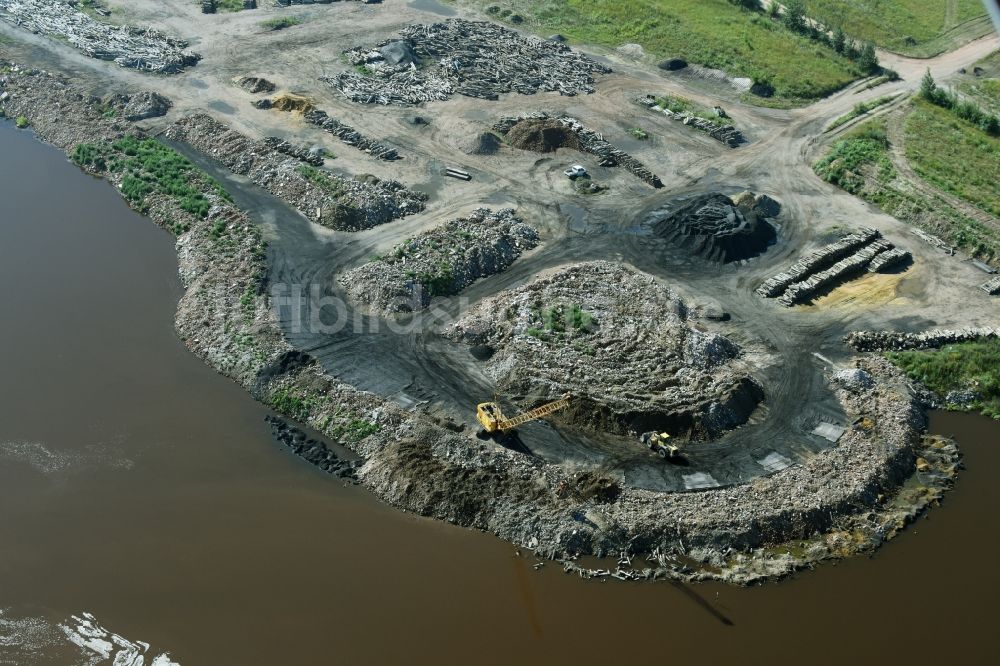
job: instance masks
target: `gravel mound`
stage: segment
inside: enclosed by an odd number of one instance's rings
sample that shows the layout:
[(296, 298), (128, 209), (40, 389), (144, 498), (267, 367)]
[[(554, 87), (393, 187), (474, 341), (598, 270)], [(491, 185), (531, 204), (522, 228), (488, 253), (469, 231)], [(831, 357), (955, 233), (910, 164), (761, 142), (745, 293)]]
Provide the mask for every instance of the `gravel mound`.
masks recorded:
[(694, 254), (714, 262), (725, 263), (752, 258), (763, 253), (776, 237), (775, 228), (757, 211), (752, 194), (748, 198), (741, 195), (739, 204), (722, 193), (709, 193), (655, 211), (648, 220), (654, 234), (689, 250)]
[(543, 153), (553, 152), (560, 148), (582, 149), (578, 135), (557, 119), (547, 118), (530, 118), (521, 121), (514, 125), (507, 133), (507, 138), (515, 148)]
[(475, 210), (468, 218), (459, 218), (410, 239), (395, 247), (389, 254), (345, 274), (341, 279), (351, 297), (383, 313), (409, 312), (427, 307), (433, 297), (454, 295), (480, 278), (500, 273), (508, 267), (525, 251), (538, 245), (538, 231), (515, 216), (511, 208), (495, 212), (484, 208)]
[(237, 85), (246, 91), (252, 94), (256, 94), (266, 92), (272, 92), (276, 89), (276, 85), (265, 78), (248, 76), (236, 78)]
[(739, 360), (741, 348), (723, 336), (698, 330), (688, 320), (687, 308), (675, 293), (649, 276), (607, 261), (570, 266), (555, 274), (484, 301), (450, 330), (449, 336), (473, 346), (486, 346), (494, 350), (484, 369), (506, 396), (532, 396), (535, 401), (573, 394), (573, 405), (561, 415), (577, 425), (624, 434), (658, 429), (699, 438), (713, 438), (745, 422), (763, 398), (763, 391)]
[(482, 132), (474, 136), (462, 145), (461, 149), (464, 153), (472, 155), (494, 155), (498, 153), (503, 144), (497, 136), (490, 132)]

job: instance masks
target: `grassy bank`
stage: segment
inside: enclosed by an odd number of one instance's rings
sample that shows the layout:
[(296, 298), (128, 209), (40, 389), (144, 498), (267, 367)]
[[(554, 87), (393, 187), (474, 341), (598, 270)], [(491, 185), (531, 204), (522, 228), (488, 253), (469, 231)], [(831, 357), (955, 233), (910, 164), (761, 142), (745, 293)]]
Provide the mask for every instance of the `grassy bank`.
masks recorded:
[(724, 70), (732, 76), (770, 82), (778, 98), (791, 101), (816, 99), (839, 89), (862, 74), (857, 65), (821, 43), (790, 31), (764, 13), (745, 10), (726, 0), (500, 0), (487, 2), (474, 2), (481, 7), (495, 6), (502, 9), (495, 16), (541, 33), (557, 32), (577, 42), (592, 43), (614, 48), (626, 43), (638, 43), (654, 58), (681, 57), (688, 61)]
[(947, 346), (939, 350), (896, 352), (887, 353), (887, 357), (910, 377), (922, 383), (944, 399), (952, 391), (970, 391), (977, 397), (959, 408), (980, 411), (990, 417), (1000, 419), (1000, 339), (984, 339), (976, 341)]
[(99, 173), (104, 171), (121, 175), (120, 189), (124, 197), (141, 212), (147, 212), (146, 199), (155, 194), (163, 194), (176, 198), (181, 209), (200, 218), (206, 218), (211, 204), (204, 192), (214, 192), (228, 201), (228, 195), (219, 184), (178, 153), (152, 138), (140, 139), (134, 136), (125, 136), (111, 143), (86, 143), (77, 145), (71, 157), (80, 166), (92, 168)]
[[(1000, 259), (1000, 238), (995, 229), (965, 215), (942, 199), (917, 189), (900, 177), (890, 159), (890, 144), (883, 119), (877, 118), (859, 125), (834, 144), (828, 153), (814, 165), (815, 172), (825, 180), (881, 208), (887, 213), (936, 235), (976, 257), (995, 263)], [(928, 164), (940, 169), (964, 169), (963, 162), (972, 159), (983, 159), (978, 155), (969, 156), (967, 147), (962, 151), (948, 151), (947, 156), (929, 156)], [(976, 178), (978, 192), (989, 191), (989, 184), (981, 182), (997, 171), (995, 165), (992, 171), (986, 171)], [(914, 126), (923, 132), (925, 126), (921, 120)], [(911, 137), (907, 143), (921, 141), (920, 137)], [(919, 151), (924, 154), (927, 149), (920, 147)]]
[[(804, 0), (807, 15), (832, 28), (840, 27), (848, 34), (858, 39), (871, 42), (895, 52), (918, 56), (929, 55), (925, 52), (928, 47), (935, 48), (946, 34), (973, 19), (985, 16), (986, 12), (980, 0), (883, 0), (863, 2), (839, 0)], [(939, 47), (945, 49), (946, 43)]]
[(825, 131), (829, 131), (841, 126), (895, 99), (896, 95), (887, 95), (868, 102), (858, 102), (851, 111), (837, 118), (828, 125)]
[(1000, 138), (991, 136), (969, 123), (958, 118), (948, 110), (917, 99), (914, 104), (914, 110), (905, 120), (906, 156), (912, 167), (920, 176), (938, 187), (967, 201), (995, 216), (1000, 216)]

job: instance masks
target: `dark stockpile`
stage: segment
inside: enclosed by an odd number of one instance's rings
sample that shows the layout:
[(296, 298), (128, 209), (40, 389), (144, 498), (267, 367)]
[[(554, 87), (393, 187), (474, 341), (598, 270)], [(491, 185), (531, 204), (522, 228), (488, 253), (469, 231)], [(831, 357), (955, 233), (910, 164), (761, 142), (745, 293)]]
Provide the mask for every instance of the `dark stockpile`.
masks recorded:
[(776, 238), (775, 228), (767, 221), (761, 207), (756, 206), (753, 195), (739, 197), (740, 205), (722, 193), (711, 193), (696, 197), (678, 207), (663, 209), (654, 212), (649, 220), (654, 233), (708, 260), (724, 263), (748, 259), (762, 254)]

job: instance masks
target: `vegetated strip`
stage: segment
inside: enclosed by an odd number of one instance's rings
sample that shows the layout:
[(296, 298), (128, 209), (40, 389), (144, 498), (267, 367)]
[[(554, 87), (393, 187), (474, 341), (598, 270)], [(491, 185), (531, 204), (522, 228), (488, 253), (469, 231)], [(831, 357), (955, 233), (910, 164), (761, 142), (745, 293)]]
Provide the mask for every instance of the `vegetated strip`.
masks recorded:
[(833, 121), (825, 128), (825, 132), (831, 131), (851, 121), (868, 113), (873, 110), (894, 100), (899, 94), (891, 94), (866, 102), (860, 102), (855, 104), (851, 111), (839, 117)]
[(911, 378), (921, 383), (935, 393), (947, 408), (965, 411), (979, 411), (992, 418), (1000, 419), (1000, 339), (993, 337), (949, 345), (937, 350), (887, 352), (887, 358), (902, 369)]
[(220, 162), (235, 173), (246, 176), (258, 185), (299, 210), (304, 215), (320, 224), (337, 230), (357, 231), (371, 228), (424, 210), (427, 195), (406, 189), (400, 182), (369, 177), (364, 181), (334, 174), (318, 168), (299, 157), (286, 155), (263, 142), (250, 139), (205, 114), (198, 114), (178, 121), (163, 134), (169, 139), (183, 141)]
[[(950, 243), (983, 260), (995, 263), (1000, 255), (1000, 238), (996, 229), (959, 211), (942, 198), (922, 191), (917, 191), (899, 176), (890, 159), (890, 145), (884, 118), (875, 118), (852, 129), (833, 145), (830, 151), (813, 166), (820, 177), (863, 199), (879, 206), (887, 213), (922, 230), (938, 235)], [(996, 173), (995, 152), (981, 154), (964, 152), (962, 159), (977, 161), (983, 173)], [(922, 140), (937, 141), (942, 139), (920, 134), (909, 139), (908, 143)], [(950, 163), (944, 168), (958, 172), (968, 167)], [(961, 135), (969, 136), (968, 132), (978, 131), (971, 127), (959, 128)], [(980, 133), (981, 141), (990, 140), (988, 136)]]
[(482, 4), (497, 6), (497, 18), (516, 16), (538, 31), (557, 32), (584, 43), (593, 43), (615, 48), (624, 43), (639, 43), (648, 54), (660, 59), (675, 57), (725, 71), (731, 76), (751, 79), (761, 94), (773, 94), (787, 102), (803, 102), (828, 95), (857, 78), (878, 71), (874, 50), (845, 36), (841, 42), (835, 43), (831, 35), (816, 29), (798, 13), (785, 17), (765, 12), (755, 3), (737, 3), (721, 0), (483, 0)]

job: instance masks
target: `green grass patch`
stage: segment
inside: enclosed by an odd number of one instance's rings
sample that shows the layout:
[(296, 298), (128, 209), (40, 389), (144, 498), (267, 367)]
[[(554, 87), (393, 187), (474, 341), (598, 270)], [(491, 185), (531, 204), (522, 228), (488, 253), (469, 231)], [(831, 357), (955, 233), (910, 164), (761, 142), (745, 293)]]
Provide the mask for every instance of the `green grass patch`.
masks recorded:
[(202, 218), (206, 217), (211, 205), (205, 193), (212, 192), (229, 201), (229, 196), (219, 184), (197, 168), (183, 156), (152, 138), (142, 139), (129, 135), (111, 143), (78, 144), (71, 157), (78, 165), (122, 175), (120, 188), (125, 198), (143, 212), (146, 198), (155, 193), (168, 195), (176, 199), (183, 210)]
[(896, 95), (888, 95), (866, 102), (860, 102), (856, 104), (852, 110), (836, 119), (827, 126), (826, 131), (830, 131), (845, 124), (850, 121), (867, 113), (895, 99)]
[[(980, 0), (870, 0), (866, 1), (846, 0), (804, 0), (807, 15), (832, 28), (840, 27), (848, 34), (864, 41), (868, 41), (897, 52), (918, 55), (922, 53), (919, 48), (940, 37), (949, 30), (968, 20), (985, 15), (985, 10)], [(949, 15), (948, 8), (949, 3), (955, 3), (955, 12)]]
[(260, 22), (260, 27), (269, 31), (276, 31), (292, 27), (303, 23), (303, 19), (293, 16), (284, 16)]
[(704, 119), (720, 125), (732, 125), (732, 119), (719, 116), (714, 110), (699, 104), (681, 96), (668, 94), (661, 96), (655, 98), (656, 105), (661, 108), (669, 110), (675, 113), (690, 115)]
[(835, 144), (830, 152), (813, 166), (819, 176), (853, 194), (861, 194), (866, 186), (866, 179), (873, 176), (883, 182), (891, 181), (895, 176), (895, 171), (889, 158), (889, 143), (886, 133), (884, 123), (868, 123), (856, 129)]
[(916, 100), (914, 110), (907, 118), (905, 123), (907, 159), (919, 175), (936, 186), (965, 200), (995, 216), (1000, 216), (1000, 138), (991, 136), (972, 124), (955, 116), (950, 110), (938, 107), (922, 100)]
[(306, 420), (311, 413), (314, 407), (318, 406), (319, 400), (314, 396), (288, 388), (282, 388), (275, 391), (271, 396), (271, 402), (273, 407), (278, 411), (295, 419), (302, 421)]
[(865, 200), (882, 208), (886, 213), (941, 237), (948, 242), (985, 261), (994, 262), (1000, 257), (1000, 238), (994, 229), (964, 214), (939, 197), (931, 197), (915, 190), (906, 181), (898, 181), (898, 175), (889, 158), (889, 144), (883, 119), (877, 118), (866, 122), (851, 130), (833, 145), (828, 153), (813, 166), (820, 177)]
[(307, 179), (332, 197), (341, 197), (344, 193), (344, 188), (340, 182), (332, 178), (325, 172), (310, 165), (303, 164), (297, 167), (297, 171)]
[[(244, 8), (242, 0), (216, 0), (216, 7), (217, 11), (228, 12), (235, 12), (242, 11)], [(201, 2), (200, 1), (196, 3), (200, 6)]]
[(855, 63), (818, 41), (786, 29), (781, 23), (762, 13), (747, 10), (725, 0), (505, 0), (494, 4), (525, 17), (527, 24), (539, 32), (558, 32), (576, 41), (616, 48), (625, 43), (638, 43), (654, 58), (678, 57), (725, 71), (731, 75), (769, 82), (778, 96), (787, 100), (811, 100), (833, 93), (863, 73)]
[(28, 127), (30, 123), (29, 122), (28, 118), (22, 115), (17, 117), (15, 121), (16, 127), (20, 129), (24, 129)]
[(909, 377), (922, 383), (943, 398), (952, 390), (971, 390), (979, 395), (979, 399), (970, 404), (968, 408), (980, 411), (990, 417), (1000, 419), (1000, 339), (982, 339), (980, 340), (946, 346), (938, 350), (920, 351), (892, 352), (886, 354), (888, 359), (903, 370)]

